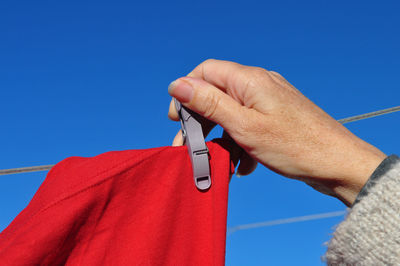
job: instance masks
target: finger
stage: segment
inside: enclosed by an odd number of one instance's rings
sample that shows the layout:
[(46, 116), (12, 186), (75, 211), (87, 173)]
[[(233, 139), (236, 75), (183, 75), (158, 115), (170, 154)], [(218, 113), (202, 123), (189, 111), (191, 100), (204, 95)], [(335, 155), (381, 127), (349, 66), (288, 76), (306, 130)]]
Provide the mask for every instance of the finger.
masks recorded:
[(173, 141), (172, 146), (182, 146), (184, 142), (182, 132), (183, 131), (179, 130), (175, 137)]
[(241, 157), (240, 158), (240, 163), (237, 169), (236, 175), (239, 177), (251, 174), (256, 168), (257, 166), (257, 161), (256, 161), (249, 155), (245, 152), (243, 152)]
[[(204, 137), (205, 139), (211, 131), (216, 125), (216, 124), (211, 121), (204, 118), (200, 116), (195, 118), (201, 123)], [(173, 120), (174, 121), (179, 121), (180, 119), (177, 111), (176, 110), (175, 104), (173, 98), (170, 103), (168, 115), (169, 119)]]
[[(243, 72), (239, 70), (242, 70), (249, 67), (233, 62), (221, 60), (210, 59), (203, 62), (199, 65), (191, 72), (187, 75), (190, 77), (202, 79), (210, 83), (224, 91), (225, 91), (231, 87), (232, 81), (238, 74)], [(243, 84), (237, 84), (238, 87)], [(238, 80), (244, 80), (239, 78)]]
[[(222, 138), (224, 139), (224, 143), (227, 143), (227, 150), (229, 150), (231, 163), (232, 162), (233, 162), (233, 166), (236, 167), (239, 161), (239, 159), (241, 155), (243, 152), (242, 148), (238, 145), (236, 143), (228, 133), (224, 130), (223, 133)], [(231, 181), (233, 173), (231, 171), (229, 177), (229, 182)]]
[(234, 99), (206, 81), (200, 79), (185, 77), (177, 80), (170, 84), (169, 89), (170, 95), (178, 99), (183, 105), (192, 110), (201, 116), (215, 123), (219, 124), (230, 133), (235, 131), (238, 125), (242, 122), (241, 117), (243, 110), (243, 106), (238, 103)]
[(179, 116), (177, 111), (175, 107), (174, 100), (172, 99), (170, 103), (168, 115), (169, 119), (175, 121), (179, 121)]
[(251, 174), (256, 168), (257, 166), (257, 161), (255, 160), (250, 156), (238, 145), (236, 143), (230, 136), (226, 131), (224, 131), (222, 137), (224, 139), (228, 140), (230, 143), (229, 147), (231, 159), (235, 167), (238, 163), (240, 159), (240, 163), (235, 174), (239, 177)]
[[(262, 68), (242, 65), (234, 62), (210, 59), (205, 61), (195, 68), (188, 76), (201, 79), (213, 85), (217, 88), (231, 96), (234, 99), (241, 104), (247, 107), (252, 108), (264, 113), (269, 111), (268, 104), (271, 101), (268, 93), (273, 87), (271, 82), (273, 81), (272, 75), (266, 70)], [(264, 98), (261, 102), (260, 98)]]
[(228, 149), (229, 149), (231, 161), (233, 162), (234, 166), (235, 167), (236, 167), (243, 152), (243, 149), (238, 145), (236, 143), (228, 133), (224, 130), (222, 136), (223, 139), (228, 143), (229, 143)]

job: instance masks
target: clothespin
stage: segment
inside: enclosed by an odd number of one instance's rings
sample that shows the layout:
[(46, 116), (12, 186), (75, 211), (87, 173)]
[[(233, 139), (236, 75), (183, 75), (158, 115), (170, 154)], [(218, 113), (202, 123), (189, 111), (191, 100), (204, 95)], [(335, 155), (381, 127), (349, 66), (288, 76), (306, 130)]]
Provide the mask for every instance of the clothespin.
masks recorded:
[(208, 150), (207, 146), (206, 146), (201, 124), (198, 119), (196, 119), (197, 114), (183, 106), (179, 101), (174, 98), (175, 106), (180, 118), (183, 138), (186, 145), (187, 145), (189, 154), (191, 161), (193, 171), (195, 186), (200, 190), (204, 190), (208, 189), (211, 185), (210, 169), (209, 165)]

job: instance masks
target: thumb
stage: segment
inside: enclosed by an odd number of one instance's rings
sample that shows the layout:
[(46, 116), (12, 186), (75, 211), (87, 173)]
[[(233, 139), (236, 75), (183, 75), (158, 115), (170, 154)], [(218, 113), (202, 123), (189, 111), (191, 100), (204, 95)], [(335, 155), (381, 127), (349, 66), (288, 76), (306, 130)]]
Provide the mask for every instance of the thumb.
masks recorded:
[(178, 79), (171, 83), (168, 89), (169, 94), (177, 99), (186, 107), (204, 117), (220, 125), (229, 132), (234, 131), (240, 121), (241, 113), (243, 111), (243, 107), (230, 96), (220, 89), (201, 79), (186, 77)]

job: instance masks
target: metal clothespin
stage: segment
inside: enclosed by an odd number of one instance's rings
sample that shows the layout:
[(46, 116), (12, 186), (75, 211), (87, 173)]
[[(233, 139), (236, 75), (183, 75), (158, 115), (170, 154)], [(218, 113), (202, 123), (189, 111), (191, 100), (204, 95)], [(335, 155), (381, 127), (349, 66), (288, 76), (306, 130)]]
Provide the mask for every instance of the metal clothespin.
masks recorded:
[(174, 98), (175, 106), (180, 118), (183, 138), (188, 148), (189, 155), (191, 160), (194, 178), (195, 186), (200, 190), (204, 190), (208, 189), (211, 185), (210, 169), (209, 165), (208, 150), (207, 146), (206, 146), (201, 124), (196, 118), (197, 114), (183, 106), (179, 101)]

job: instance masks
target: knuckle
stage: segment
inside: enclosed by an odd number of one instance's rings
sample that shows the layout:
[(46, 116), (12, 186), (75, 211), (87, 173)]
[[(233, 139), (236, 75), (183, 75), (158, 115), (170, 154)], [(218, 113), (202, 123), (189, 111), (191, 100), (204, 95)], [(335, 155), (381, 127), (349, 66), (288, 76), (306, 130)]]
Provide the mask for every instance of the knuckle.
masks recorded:
[(266, 69), (259, 67), (252, 67), (250, 70), (250, 74), (253, 80), (262, 80), (268, 77), (268, 71)]
[(268, 71), (266, 69), (259, 67), (252, 67), (252, 71), (254, 76), (264, 76), (268, 74)]
[(275, 71), (269, 71), (269, 73), (275, 76), (279, 77), (283, 77), (281, 74)]
[(207, 59), (200, 64), (204, 65), (207, 65), (215, 63), (217, 60), (212, 58), (208, 58), (210, 59)]
[(218, 60), (210, 58), (200, 63), (189, 75), (190, 76), (195, 72), (196, 72), (204, 79), (206, 79), (206, 73), (210, 67), (218, 61)]
[(245, 88), (247, 90), (251, 89), (255, 89), (263, 85), (270, 80), (270, 75), (269, 77), (268, 71), (260, 67), (250, 67), (245, 73), (245, 79), (247, 80)]

